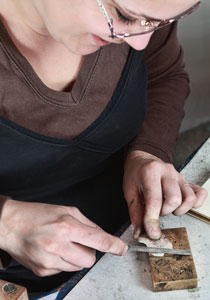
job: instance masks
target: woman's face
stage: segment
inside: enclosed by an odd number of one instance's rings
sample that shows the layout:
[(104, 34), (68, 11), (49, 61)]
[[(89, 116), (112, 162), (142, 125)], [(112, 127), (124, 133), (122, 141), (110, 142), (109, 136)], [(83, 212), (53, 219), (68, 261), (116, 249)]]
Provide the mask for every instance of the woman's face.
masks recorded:
[[(85, 55), (96, 51), (102, 46), (108, 43), (116, 43), (127, 42), (129, 45), (137, 50), (143, 50), (147, 45), (152, 33), (133, 37), (126, 38), (123, 40), (109, 38), (110, 32), (107, 22), (97, 1), (98, 0), (31, 0), (33, 6), (37, 14), (37, 22), (39, 19), (40, 31), (45, 34), (49, 34), (57, 41), (61, 43), (73, 53), (80, 55)], [(197, 0), (110, 0), (102, 0), (110, 18), (113, 20), (113, 26), (118, 33), (133, 31), (131, 27), (138, 23), (134, 20), (143, 19), (135, 15), (147, 17), (149, 19), (167, 19), (175, 17), (195, 4)]]

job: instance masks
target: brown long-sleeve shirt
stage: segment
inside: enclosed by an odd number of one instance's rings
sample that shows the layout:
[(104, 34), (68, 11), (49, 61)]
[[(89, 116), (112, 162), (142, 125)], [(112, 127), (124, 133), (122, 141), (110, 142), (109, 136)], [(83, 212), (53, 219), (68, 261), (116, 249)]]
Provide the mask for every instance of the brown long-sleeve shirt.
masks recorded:
[[(128, 58), (130, 47), (126, 44), (113, 44), (103, 47), (95, 53), (87, 55), (73, 88), (69, 91), (58, 92), (47, 87), (39, 78), (29, 63), (18, 50), (10, 38), (8, 33), (2, 23), (0, 23), (0, 115), (19, 125), (44, 135), (58, 138), (71, 139), (83, 132), (92, 122), (96, 120), (106, 107), (115, 91), (122, 74)], [(175, 23), (154, 33), (148, 46), (145, 50), (144, 55), (148, 73), (148, 105), (146, 118), (143, 127), (136, 138), (129, 146), (130, 150), (142, 150), (153, 154), (166, 161), (171, 161), (173, 149), (183, 115), (183, 106), (189, 91), (189, 80), (184, 68), (182, 49), (178, 42), (176, 32), (178, 24)]]

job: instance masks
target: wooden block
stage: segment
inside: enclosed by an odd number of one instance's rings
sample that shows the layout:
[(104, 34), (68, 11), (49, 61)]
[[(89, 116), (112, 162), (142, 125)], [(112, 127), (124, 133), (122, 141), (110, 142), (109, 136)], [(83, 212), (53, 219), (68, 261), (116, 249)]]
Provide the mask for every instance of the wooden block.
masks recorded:
[(28, 300), (28, 296), (26, 288), (23, 287), (6, 281), (0, 280), (0, 299), (3, 300)]
[[(197, 287), (197, 275), (192, 255), (188, 256), (174, 255), (170, 254), (166, 254), (162, 257), (155, 257), (150, 252), (149, 256), (151, 268), (151, 272), (153, 284), (153, 288), (155, 292), (185, 289), (191, 289)], [(162, 231), (165, 235), (172, 243), (174, 249), (182, 249), (186, 250), (190, 249), (190, 246), (188, 238), (186, 228), (174, 228), (172, 229), (166, 229)]]

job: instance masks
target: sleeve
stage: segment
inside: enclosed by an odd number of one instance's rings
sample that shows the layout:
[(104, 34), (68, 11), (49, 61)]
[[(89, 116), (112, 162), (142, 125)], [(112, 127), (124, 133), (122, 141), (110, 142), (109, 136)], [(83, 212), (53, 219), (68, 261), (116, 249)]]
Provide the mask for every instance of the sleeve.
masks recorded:
[(177, 23), (176, 22), (159, 30), (154, 33), (144, 53), (144, 58), (146, 63), (148, 76), (148, 105), (145, 120), (139, 133), (127, 148), (128, 152), (135, 150), (140, 150), (154, 155), (166, 162), (173, 162), (173, 150), (179, 131), (182, 120), (184, 116), (184, 103), (189, 94), (189, 78), (184, 68), (185, 66), (183, 60), (183, 50), (178, 41), (177, 34)]

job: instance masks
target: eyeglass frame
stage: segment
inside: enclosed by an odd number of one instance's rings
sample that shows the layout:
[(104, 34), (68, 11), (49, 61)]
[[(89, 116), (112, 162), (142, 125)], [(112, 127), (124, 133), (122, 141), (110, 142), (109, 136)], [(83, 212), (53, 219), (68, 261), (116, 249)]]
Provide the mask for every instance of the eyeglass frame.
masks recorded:
[[(113, 38), (120, 38), (122, 39), (135, 36), (147, 34), (155, 31), (169, 25), (175, 21), (177, 21), (189, 15), (195, 11), (200, 7), (201, 3), (201, 1), (199, 1), (190, 8), (178, 15), (173, 18), (169, 19), (160, 20), (160, 23), (152, 28), (146, 31), (137, 33), (122, 33), (120, 34), (116, 33), (116, 32), (113, 26), (113, 21), (109, 16), (101, 0), (97, 0), (98, 3), (108, 24), (111, 34), (109, 37)], [(148, 26), (148, 22), (152, 22), (154, 20), (141, 20), (145, 23), (140, 25), (144, 26)]]

